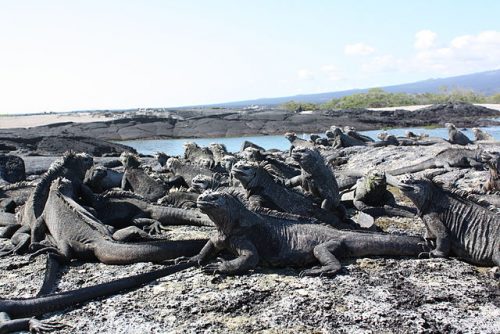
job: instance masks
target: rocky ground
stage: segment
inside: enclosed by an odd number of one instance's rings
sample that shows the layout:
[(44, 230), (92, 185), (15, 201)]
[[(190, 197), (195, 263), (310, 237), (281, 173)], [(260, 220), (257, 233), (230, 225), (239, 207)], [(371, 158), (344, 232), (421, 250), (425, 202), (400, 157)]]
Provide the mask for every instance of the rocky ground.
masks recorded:
[[(353, 260), (343, 260), (343, 272), (334, 278), (319, 278), (299, 277), (300, 269), (290, 268), (273, 269), (260, 267), (246, 275), (235, 277), (205, 274), (196, 267), (161, 279), (136, 290), (119, 294), (112, 297), (87, 303), (79, 307), (45, 315), (44, 319), (60, 321), (69, 325), (60, 333), (174, 333), (223, 332), (246, 333), (254, 332), (277, 333), (500, 333), (500, 282), (491, 268), (477, 267), (455, 259), (409, 259), (364, 258)], [(419, 162), (443, 149), (443, 144), (429, 147), (344, 148), (344, 154), (351, 156), (348, 164), (338, 167), (345, 170), (390, 169)], [(27, 255), (0, 259), (0, 297), (5, 298), (30, 297), (35, 295), (43, 279), (45, 260), (43, 256), (29, 263)], [(63, 270), (56, 291), (64, 291), (150, 270), (160, 266), (147, 263), (124, 266), (115, 266), (75, 261)], [(380, 217), (375, 223), (387, 232), (421, 235), (424, 227), (419, 219)], [(450, 173), (440, 177), (451, 186), (476, 190), (488, 175), (483, 171), (468, 171), (455, 182)], [(167, 232), (169, 238), (202, 237), (210, 235), (210, 228), (179, 227)], [(409, 201), (392, 188), (399, 203), (408, 205)], [(499, 145), (489, 147), (499, 151)]]

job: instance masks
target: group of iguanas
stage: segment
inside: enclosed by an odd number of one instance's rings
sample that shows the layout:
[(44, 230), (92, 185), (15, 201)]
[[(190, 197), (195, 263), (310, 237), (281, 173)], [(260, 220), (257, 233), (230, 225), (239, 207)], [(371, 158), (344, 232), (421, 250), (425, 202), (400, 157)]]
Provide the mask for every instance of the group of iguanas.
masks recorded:
[[(500, 154), (496, 151), (450, 147), (428, 160), (418, 164), (385, 171), (371, 170), (367, 173), (339, 171), (332, 163), (344, 146), (385, 146), (351, 129), (334, 128), (326, 132), (327, 138), (315, 137), (313, 141), (300, 140), (292, 134), (285, 135), (293, 143), (289, 155), (272, 149), (268, 151), (248, 142), (237, 155), (230, 153), (219, 143), (204, 149), (193, 143), (186, 144), (184, 157), (170, 157), (158, 153), (158, 166), (145, 166), (138, 157), (129, 153), (122, 154), (119, 164), (104, 166), (94, 164), (92, 157), (84, 153), (69, 152), (55, 162), (37, 182), (24, 182), (0, 187), (0, 226), (4, 226), (0, 237), (9, 238), (11, 244), (0, 251), (1, 257), (28, 252), (32, 257), (49, 252), (47, 272), (39, 296), (29, 299), (0, 299), (0, 311), (4, 321), (0, 323), (0, 333), (21, 330), (40, 332), (59, 329), (61, 324), (36, 320), (32, 317), (135, 287), (194, 265), (200, 265), (204, 272), (228, 274), (244, 273), (259, 265), (299, 267), (301, 276), (334, 276), (341, 270), (340, 260), (347, 257), (381, 256), (440, 257), (456, 256), (476, 265), (500, 266), (500, 214), (476, 203), (466, 194), (440, 187), (430, 177), (406, 177), (401, 181), (395, 176), (427, 170), (462, 168), (488, 169), (490, 177), (483, 190), (492, 193), (499, 192)], [(127, 264), (141, 262), (176, 264), (154, 271), (86, 288), (52, 294), (57, 267), (74, 259), (99, 261), (108, 264)], [(376, 226), (355, 220), (354, 211), (375, 218), (381, 216), (421, 217), (428, 231), (424, 237), (397, 235), (382, 232)], [(171, 225), (207, 226), (216, 230), (210, 239), (169, 240), (161, 237), (163, 229)], [(414, 207), (398, 205), (387, 185), (399, 188), (413, 203)], [(233, 258), (210, 262), (223, 249), (233, 254)], [(450, 136), (462, 140), (457, 129), (450, 125)], [(408, 136), (415, 146), (423, 136)], [(346, 192), (352, 192), (352, 200), (341, 200)]]

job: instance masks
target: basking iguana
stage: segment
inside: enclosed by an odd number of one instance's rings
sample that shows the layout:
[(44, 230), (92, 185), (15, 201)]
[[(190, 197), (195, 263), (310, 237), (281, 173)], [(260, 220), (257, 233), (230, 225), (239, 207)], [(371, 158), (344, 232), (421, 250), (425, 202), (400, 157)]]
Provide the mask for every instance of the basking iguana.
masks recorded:
[(293, 132), (288, 132), (284, 134), (285, 138), (289, 140), (291, 144), (289, 151), (290, 156), (292, 154), (292, 150), (297, 147), (305, 147), (312, 148), (314, 147), (314, 143), (312, 143), (309, 141), (297, 137), (297, 135)]
[(26, 202), (23, 209), (18, 214), (18, 220), (22, 226), (15, 232), (10, 241), (12, 245), (3, 250), (2, 255), (6, 255), (12, 253), (18, 253), (25, 250), (29, 245), (34, 229), (37, 220), (43, 212), (48, 195), (51, 183), (57, 178), (62, 176), (72, 181), (76, 188), (79, 194), (88, 194), (92, 192), (82, 182), (86, 172), (93, 165), (93, 159), (90, 155), (83, 153), (66, 152), (62, 157), (51, 164), (48, 170), (42, 177), (29, 197)]
[(482, 149), (471, 150), (463, 148), (447, 148), (437, 154), (433, 157), (411, 166), (399, 168), (394, 170), (387, 171), (386, 173), (394, 176), (409, 173), (413, 173), (433, 168), (445, 168), (449, 169), (451, 167), (472, 167), (477, 168), (482, 167), (481, 159)]
[(301, 166), (301, 175), (295, 177), (284, 183), (288, 186), (293, 187), (300, 185), (306, 194), (309, 194), (321, 201), (321, 208), (330, 211), (336, 211), (341, 219), (345, 218), (346, 211), (341, 202), (341, 198), (338, 185), (333, 171), (327, 166), (323, 158), (316, 149), (300, 148), (293, 149), (292, 154), (293, 159)]
[(203, 269), (208, 272), (217, 272), (227, 274), (243, 273), (256, 267), (259, 263), (272, 266), (290, 266), (303, 267), (320, 262), (320, 266), (302, 271), (302, 275), (334, 275), (342, 268), (338, 258), (351, 257), (380, 256), (417, 256), (422, 250), (422, 238), (416, 237), (364, 232), (338, 230), (318, 223), (313, 219), (287, 214), (272, 212), (265, 210), (251, 212), (243, 202), (244, 198), (231, 192), (215, 192), (207, 191), (198, 197), (198, 205), (215, 223), (218, 231), (217, 235), (211, 238), (198, 255), (190, 258), (188, 262), (203, 263), (221, 250), (226, 249), (237, 255), (235, 259), (207, 265)]
[(416, 206), (427, 230), (425, 238), (435, 240), (436, 248), (425, 254), (431, 257), (445, 257), (453, 255), (475, 264), (491, 266), (500, 264), (500, 214), (495, 213), (469, 200), (461, 194), (443, 189), (428, 179), (415, 179), (410, 177), (400, 183), (399, 187), (405, 195), (409, 197)]
[(356, 138), (348, 136), (349, 135), (344, 134), (340, 128), (333, 126), (332, 125), (331, 130), (326, 130), (325, 135), (328, 137), (332, 147), (337, 148), (357, 146), (365, 146), (366, 144), (365, 142)]
[(324, 223), (331, 224), (332, 226), (344, 228), (353, 228), (354, 226), (342, 223), (337, 214), (331, 211), (324, 210), (311, 199), (300, 193), (288, 188), (272, 178), (265, 168), (265, 164), (258, 164), (240, 161), (233, 166), (232, 175), (241, 182), (246, 191), (249, 198), (251, 207), (256, 208), (264, 207), (270, 209), (290, 213), (307, 217), (313, 217)]
[(411, 212), (409, 208), (405, 208), (397, 205), (394, 196), (387, 188), (388, 183), (386, 174), (377, 170), (372, 170), (365, 175), (365, 176), (358, 180), (354, 189), (354, 198), (353, 203), (356, 209), (365, 213), (373, 217), (377, 217), (385, 215), (392, 216), (414, 217), (416, 213)]
[(105, 224), (118, 228), (124, 228), (131, 225), (139, 226), (154, 232), (159, 232), (160, 226), (169, 225), (214, 226), (208, 217), (198, 210), (190, 209), (183, 209), (150, 203), (139, 195), (130, 192), (122, 191), (112, 191), (102, 195), (98, 195), (91, 199), (93, 208), (98, 219)]
[(206, 147), (202, 147), (198, 146), (195, 142), (187, 142), (183, 144), (184, 150), (184, 159), (195, 165), (199, 165), (206, 168), (211, 168), (215, 166), (215, 163), (212, 151)]
[(190, 164), (186, 162), (184, 162), (177, 158), (169, 158), (166, 164), (167, 169), (168, 169), (176, 175), (178, 176), (182, 176), (189, 187), (191, 187), (192, 183), (192, 179), (197, 175), (213, 176), (215, 174), (210, 169), (195, 165)]
[(457, 129), (456, 128), (454, 124), (450, 123), (446, 123), (445, 126), (448, 130), (448, 136), (449, 138), (448, 140), (451, 144), (466, 145), (474, 143), (463, 133)]
[(36, 333), (42, 333), (52, 331), (56, 331), (62, 329), (66, 325), (52, 321), (43, 321), (35, 319), (34, 316), (38, 316), (48, 313), (63, 310), (68, 307), (75, 306), (94, 299), (112, 295), (124, 291), (136, 288), (160, 278), (180, 271), (189, 268), (192, 264), (179, 264), (144, 273), (118, 279), (109, 282), (50, 295), (42, 296), (38, 296), (34, 298), (14, 299), (0, 299), (0, 333), (7, 333), (21, 331), (28, 331)]
[(161, 182), (154, 179), (146, 173), (147, 172), (140, 167), (140, 162), (138, 157), (132, 153), (126, 152), (121, 154), (120, 158), (125, 168), (121, 183), (121, 188), (124, 190), (129, 190), (140, 195), (148, 200), (153, 202), (165, 195), (168, 190), (167, 186)]
[(160, 262), (189, 253), (197, 253), (205, 241), (201, 240), (160, 241), (137, 243), (125, 243), (116, 241), (105, 225), (74, 200), (74, 189), (72, 184), (68, 179), (58, 178), (51, 185), (48, 198), (43, 212), (37, 220), (33, 233), (32, 248), (37, 248), (37, 243), (45, 239), (45, 229), (49, 232), (60, 256), (64, 259), (92, 259), (96, 258), (101, 262), (107, 264), (127, 264), (139, 262)]
[(496, 192), (500, 192), (500, 152), (490, 153), (492, 152), (484, 152), (482, 155), (482, 159), (488, 167), (489, 173), (489, 177), (484, 187), (486, 191), (495, 193)]
[(84, 183), (95, 193), (101, 193), (105, 191), (109, 190), (113, 188), (120, 188), (122, 181), (123, 177), (123, 173), (118, 172), (112, 169), (97, 165), (94, 165), (87, 171), (84, 179)]
[(493, 141), (495, 140), (493, 136), (487, 132), (480, 129), (481, 128), (473, 127), (472, 130), (473, 133), (476, 141)]

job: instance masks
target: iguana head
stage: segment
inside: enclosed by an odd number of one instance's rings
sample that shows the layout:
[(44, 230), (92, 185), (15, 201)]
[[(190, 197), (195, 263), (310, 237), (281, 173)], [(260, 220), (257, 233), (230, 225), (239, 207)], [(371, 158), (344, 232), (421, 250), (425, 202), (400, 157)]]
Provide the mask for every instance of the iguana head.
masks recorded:
[(432, 181), (427, 178), (416, 178), (411, 175), (407, 175), (399, 184), (395, 185), (416, 205), (419, 210), (425, 207), (428, 202), (432, 200)]
[(456, 130), (456, 128), (454, 124), (450, 123), (445, 123), (445, 127), (449, 130)]
[(285, 138), (289, 140), (291, 142), (293, 142), (297, 137), (295, 133), (293, 132), (288, 132), (286, 133), (285, 134)]
[(222, 168), (223, 166), (226, 171), (231, 171), (233, 165), (237, 162), (237, 158), (231, 155), (224, 155), (221, 162)]
[(191, 182), (191, 187), (195, 192), (200, 193), (212, 187), (213, 181), (212, 177), (211, 177), (204, 175), (199, 174), (194, 177)]
[(168, 159), (165, 165), (167, 169), (173, 170), (177, 169), (182, 166), (182, 162), (177, 158), (173, 158), (173, 157)]
[(257, 149), (252, 147), (246, 147), (240, 154), (240, 155), (243, 159), (255, 162), (259, 162), (263, 160), (264, 158), (260, 150)]
[(200, 195), (197, 200), (197, 207), (204, 213), (208, 215), (215, 224), (218, 230), (226, 234), (230, 234), (235, 228), (239, 226), (239, 219), (234, 219), (240, 214), (241, 210), (244, 206), (234, 195), (227, 192), (207, 190)]
[(249, 187), (256, 182), (259, 174), (259, 165), (256, 163), (244, 161), (240, 161), (232, 166), (231, 172), (232, 176), (241, 182), (241, 183), (245, 188)]
[(298, 147), (293, 149), (292, 154), (292, 158), (306, 171), (310, 171), (314, 170), (317, 166), (317, 164), (325, 164), (321, 156), (317, 150), (302, 147)]
[(59, 192), (68, 197), (73, 198), (74, 196), (74, 189), (73, 185), (70, 180), (67, 179), (62, 177), (59, 177), (52, 182), (50, 189), (51, 191), (55, 191)]
[(166, 153), (162, 152), (155, 152), (154, 154), (154, 158), (157, 159), (158, 162), (161, 166), (165, 166), (166, 162), (167, 161), (169, 157)]
[(132, 153), (128, 152), (123, 152), (120, 156), (120, 160), (125, 168), (138, 168), (140, 165), (140, 161), (138, 156)]
[(82, 153), (66, 152), (62, 159), (62, 165), (68, 170), (77, 175), (79, 179), (83, 179), (87, 170), (93, 166), (93, 160), (92, 156), (86, 153)]
[(380, 171), (376, 169), (373, 169), (368, 172), (365, 177), (365, 186), (369, 189), (373, 189), (381, 187), (385, 187), (387, 186), (386, 177), (385, 173)]

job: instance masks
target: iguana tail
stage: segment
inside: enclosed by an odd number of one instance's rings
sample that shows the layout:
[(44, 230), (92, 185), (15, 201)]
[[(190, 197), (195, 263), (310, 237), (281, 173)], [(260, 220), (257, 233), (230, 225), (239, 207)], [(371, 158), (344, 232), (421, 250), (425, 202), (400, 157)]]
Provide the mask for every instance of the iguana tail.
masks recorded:
[(435, 163), (433, 158), (432, 158), (411, 166), (399, 168), (394, 170), (388, 171), (385, 173), (395, 176), (404, 174), (409, 173), (414, 173), (428, 169), (436, 167)]
[(119, 279), (113, 281), (79, 289), (68, 291), (42, 297), (29, 298), (25, 299), (6, 299), (0, 300), (0, 312), (5, 312), (14, 318), (30, 317), (39, 315), (64, 309), (70, 306), (89, 301), (96, 298), (108, 296), (124, 290), (135, 288), (160, 278), (180, 271), (192, 266), (192, 264), (186, 263), (182, 263), (176, 265), (170, 266), (157, 270)]
[(140, 262), (151, 262), (160, 263), (166, 260), (172, 259), (183, 256), (193, 256), (199, 253), (208, 240), (207, 239), (191, 240), (168, 240), (133, 243), (130, 242), (102, 241), (95, 245), (94, 250), (94, 254), (100, 262), (107, 264), (130, 264)]

